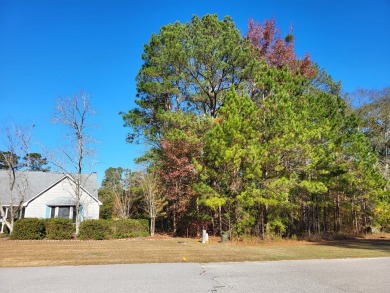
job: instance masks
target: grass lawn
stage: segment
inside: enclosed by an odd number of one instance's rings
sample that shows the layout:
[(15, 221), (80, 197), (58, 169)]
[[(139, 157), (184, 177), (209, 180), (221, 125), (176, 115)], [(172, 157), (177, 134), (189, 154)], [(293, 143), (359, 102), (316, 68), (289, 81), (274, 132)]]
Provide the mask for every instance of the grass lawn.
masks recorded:
[(346, 240), (310, 242), (285, 240), (279, 241), (255, 241), (219, 243), (219, 238), (211, 238), (209, 244), (203, 244), (197, 239), (175, 238), (164, 236), (117, 240), (91, 241), (79, 241), (75, 240), (59, 241), (44, 240), (38, 241), (29, 240), (25, 241), (9, 240), (5, 238), (0, 238), (0, 267), (40, 266), (107, 264), (153, 263), (170, 262), (197, 262), (202, 263), (213, 262), (264, 261), (304, 259), (376, 257), (390, 257), (390, 236), (386, 235), (378, 238), (358, 238)]

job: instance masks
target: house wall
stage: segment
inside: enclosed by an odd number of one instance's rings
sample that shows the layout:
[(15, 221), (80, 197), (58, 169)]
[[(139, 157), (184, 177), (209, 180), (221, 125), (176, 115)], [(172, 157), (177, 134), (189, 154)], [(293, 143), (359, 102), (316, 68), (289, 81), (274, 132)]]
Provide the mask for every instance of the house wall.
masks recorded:
[[(34, 217), (37, 218), (47, 218), (46, 211), (47, 203), (48, 203), (60, 197), (65, 197), (69, 196), (70, 198), (75, 199), (74, 190), (72, 187), (73, 183), (67, 177), (45, 192), (33, 200), (26, 206), (25, 213), (25, 217), (28, 218)], [(82, 194), (80, 203), (83, 208), (82, 212), (83, 219), (99, 219), (99, 204), (90, 196), (86, 192), (82, 191)]]

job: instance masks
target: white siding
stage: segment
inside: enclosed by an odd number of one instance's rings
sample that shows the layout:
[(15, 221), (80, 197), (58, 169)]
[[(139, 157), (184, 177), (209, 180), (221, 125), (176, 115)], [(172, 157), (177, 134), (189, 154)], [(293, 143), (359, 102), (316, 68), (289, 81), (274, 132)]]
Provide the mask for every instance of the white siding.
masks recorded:
[[(66, 178), (61, 181), (45, 192), (33, 200), (26, 206), (25, 213), (25, 217), (28, 218), (34, 217), (37, 218), (46, 218), (46, 208), (48, 203), (60, 197), (61, 198), (68, 196), (73, 199), (75, 199), (74, 190), (71, 186), (75, 184), (67, 178)], [(83, 190), (80, 203), (83, 208), (83, 219), (99, 219), (99, 203), (95, 200), (85, 192)]]

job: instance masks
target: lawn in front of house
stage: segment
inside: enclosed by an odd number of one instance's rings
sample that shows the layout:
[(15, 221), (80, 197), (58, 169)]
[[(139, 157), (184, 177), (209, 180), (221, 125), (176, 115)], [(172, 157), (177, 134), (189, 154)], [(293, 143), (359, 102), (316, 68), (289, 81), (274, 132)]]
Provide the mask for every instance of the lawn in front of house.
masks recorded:
[(164, 236), (133, 238), (127, 239), (95, 241), (63, 240), (9, 240), (4, 238), (0, 238), (0, 249), (1, 253), (0, 262), (0, 267), (44, 266), (108, 264), (153, 263), (195, 262), (199, 263), (216, 262), (265, 261), (308, 259), (319, 259), (373, 257), (390, 257), (390, 237), (386, 236), (370, 238), (357, 238), (345, 240), (319, 241), (314, 242), (285, 240), (277, 241), (235, 241), (221, 244), (218, 237), (211, 237), (209, 243), (203, 245), (198, 239), (188, 238), (180, 238)]

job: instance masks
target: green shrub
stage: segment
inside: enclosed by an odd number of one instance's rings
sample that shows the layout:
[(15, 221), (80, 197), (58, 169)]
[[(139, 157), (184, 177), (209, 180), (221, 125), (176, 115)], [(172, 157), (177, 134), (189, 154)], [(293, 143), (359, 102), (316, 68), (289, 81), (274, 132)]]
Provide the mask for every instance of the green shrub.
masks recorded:
[(110, 237), (110, 229), (109, 222), (106, 220), (101, 219), (97, 220), (86, 220), (80, 223), (80, 226), (79, 239), (86, 240), (91, 239), (96, 240), (100, 240), (109, 239)]
[(47, 221), (46, 226), (46, 238), (51, 239), (61, 240), (66, 239), (72, 239), (73, 236), (75, 232), (75, 227), (71, 219), (56, 218), (52, 218)]
[(13, 226), (13, 231), (11, 235), (11, 239), (26, 240), (36, 240), (45, 238), (45, 219), (31, 218), (23, 218), (25, 219), (20, 219), (15, 222)]
[(114, 220), (110, 222), (112, 237), (117, 238), (140, 237), (144, 237), (149, 235), (149, 224), (148, 220), (144, 219), (121, 219), (119, 220)]
[(100, 207), (99, 212), (99, 218), (104, 219), (108, 219), (108, 220), (112, 219), (112, 216), (113, 202), (106, 202)]

